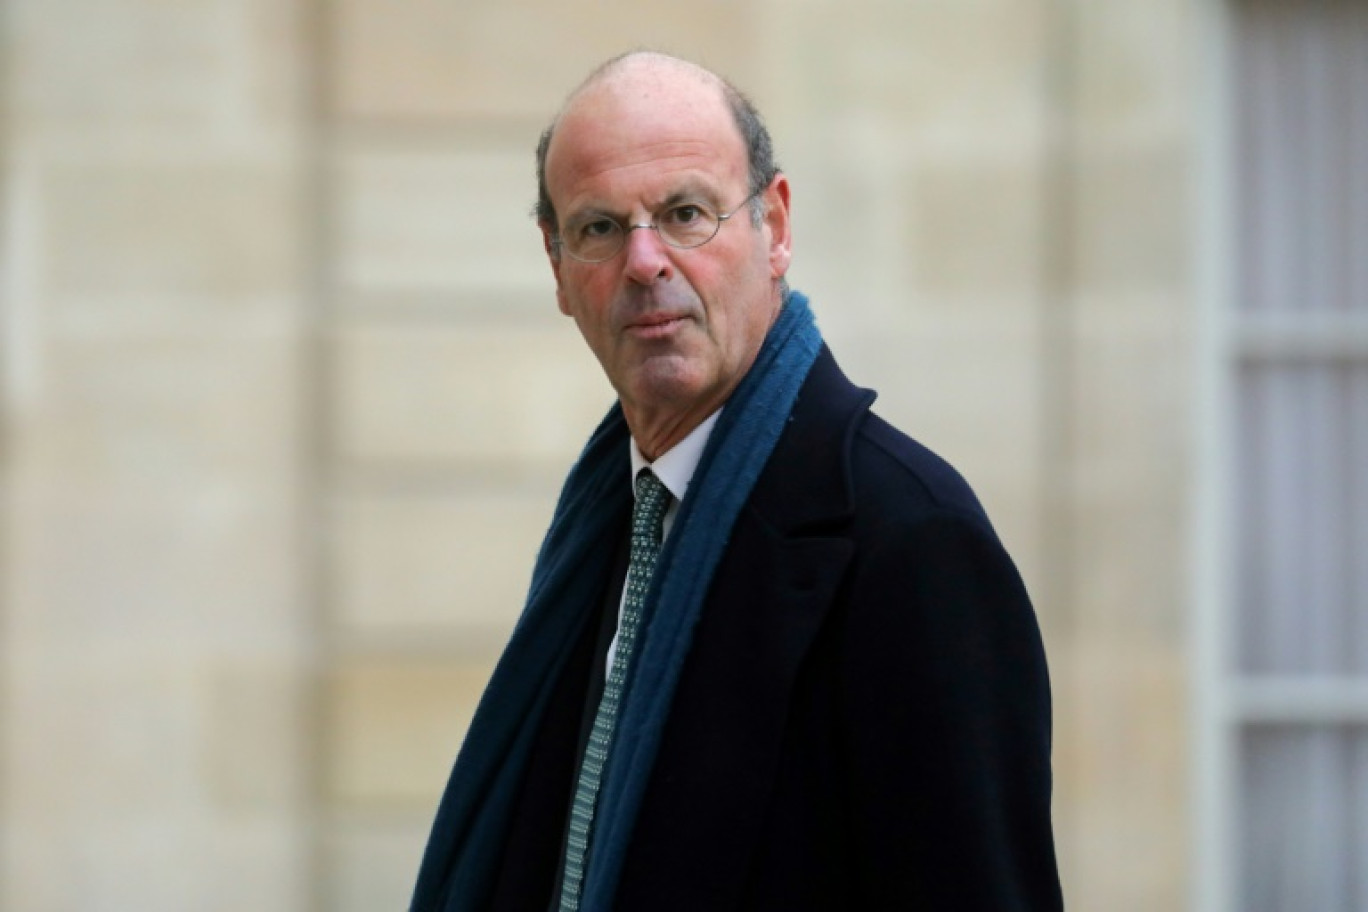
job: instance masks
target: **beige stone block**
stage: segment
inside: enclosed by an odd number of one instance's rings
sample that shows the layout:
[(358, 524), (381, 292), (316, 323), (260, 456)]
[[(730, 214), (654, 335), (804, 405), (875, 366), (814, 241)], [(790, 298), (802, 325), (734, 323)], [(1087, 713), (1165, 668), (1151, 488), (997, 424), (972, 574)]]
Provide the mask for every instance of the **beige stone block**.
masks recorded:
[(1192, 4), (1183, 0), (1159, 0), (1144, 4), (1108, 3), (1080, 3), (1073, 6), (1074, 101), (1083, 138), (1140, 139), (1163, 136), (1171, 139), (1190, 130), (1192, 87), (1203, 65), (1193, 56), (1202, 49), (1194, 24)]
[(859, 385), (875, 388), (881, 395), (873, 408), (899, 428), (954, 463), (972, 482), (995, 478), (1016, 488), (1036, 483), (1041, 413), (1038, 333), (1033, 329), (1029, 308), (1001, 306), (949, 315), (938, 312), (934, 318), (907, 318), (899, 325), (833, 338), (832, 347), (848, 375)]
[(873, 332), (886, 336), (915, 335), (944, 322), (953, 325), (973, 312), (975, 320), (999, 313), (1015, 327), (1026, 317), (1037, 335), (1042, 299), (1045, 215), (1037, 153), (1029, 151), (979, 151), (947, 156), (941, 153), (895, 154), (896, 161), (811, 164), (806, 173), (789, 173), (794, 185), (795, 261), (789, 277), (793, 286), (808, 293), (821, 326), (830, 333)]
[(203, 796), (198, 736), (203, 717), (202, 690), (193, 663), (169, 654), (107, 656), (87, 650), (20, 650), (11, 644), (5, 666), (4, 806), (7, 814), (21, 820), (61, 822), (107, 818), (135, 821), (169, 817), (198, 806)]
[(794, 259), (787, 277), (792, 287), (807, 294), (820, 326), (826, 334), (844, 334), (881, 325), (897, 319), (916, 300), (916, 249), (911, 230), (913, 218), (904, 205), (911, 193), (908, 175), (890, 176), (888, 168), (870, 167), (863, 170), (853, 162), (801, 164), (791, 154), (783, 160), (793, 189), (792, 220)]
[[(263, 682), (280, 676), (283, 663), (229, 666), (225, 675), (211, 662), (174, 649), (145, 646), (141, 650), (18, 649), (12, 643), (6, 657), (1, 714), (6, 724), (0, 793), (8, 832), (0, 844), (0, 897), (6, 908), (70, 910), (113, 909), (297, 910), (307, 896), (309, 840), (299, 748), (308, 728), (270, 704), (273, 699), (297, 709), (298, 694), (269, 693)], [(240, 744), (238, 738), (273, 738), (275, 743)]]
[(1071, 472), (1076, 508), (1073, 537), (1077, 603), (1090, 607), (1080, 623), (1099, 625), (1099, 629), (1144, 633), (1176, 646), (1185, 637), (1189, 508), (1193, 430), (1189, 366), (1193, 363), (1186, 317), (1171, 301), (1143, 297), (1127, 300), (1094, 303), (1080, 312), (1075, 375), (1076, 400), (1072, 414), (1074, 441)]
[(439, 496), (356, 496), (339, 500), (331, 514), (335, 527), (331, 538), (337, 545), (330, 558), (336, 622), (348, 636), (430, 640), (436, 636), (454, 648), (493, 653), (503, 643), (522, 609), (534, 560), (554, 508), (556, 491), (549, 489), (475, 489)]
[(550, 477), (561, 477), (615, 397), (570, 320), (550, 317), (525, 323), (449, 325), (425, 324), (388, 325), (359, 321), (341, 327), (336, 335), (337, 395), (337, 452), (346, 464), (393, 469), (473, 467), (501, 471), (540, 471)]
[(51, 329), (35, 348), (33, 386), (14, 423), (13, 452), (20, 477), (55, 486), (84, 485), (128, 486), (152, 493), (191, 488), (202, 491), (253, 483), (274, 492), (293, 474), (302, 435), (298, 336), (287, 328), (226, 325), (221, 319), (179, 324), (171, 320), (147, 319), (132, 323), (72, 320)]
[(8, 812), (0, 823), (0, 908), (38, 910), (42, 912), (64, 912), (81, 908), (78, 898), (79, 885), (71, 873), (74, 850), (66, 833), (50, 822), (21, 821)]
[(1081, 461), (1089, 463), (1130, 461), (1138, 468), (1172, 472), (1185, 454), (1192, 408), (1193, 352), (1198, 328), (1187, 297), (1180, 293), (1079, 297), (1074, 313), (1074, 327), (1077, 441)]
[(554, 283), (539, 230), (530, 214), (536, 195), (532, 150), (536, 141), (535, 131), (528, 131), (525, 146), (514, 149), (455, 149), (448, 151), (358, 151), (343, 154), (339, 163), (340, 223), (337, 267), (342, 288), (361, 295), (368, 306), (383, 306), (386, 296), (449, 294), (455, 307), (473, 295), (495, 293), (502, 302), (512, 294), (542, 307), (554, 307)]
[(1100, 150), (1079, 160), (1075, 174), (1076, 214), (1073, 242), (1073, 266), (1078, 288), (1088, 295), (1169, 292), (1179, 292), (1189, 279), (1191, 238), (1189, 186), (1194, 163), (1183, 146), (1166, 144), (1134, 149), (1113, 148)]
[(950, 299), (955, 307), (986, 298), (993, 303), (1010, 294), (1029, 300), (1038, 296), (1044, 276), (1047, 228), (1045, 223), (1043, 169), (1038, 161), (1027, 159), (1011, 163), (996, 161), (979, 162), (962, 158), (924, 163), (916, 175), (910, 207), (914, 221), (911, 232), (916, 287), (927, 291), (933, 301)]
[(1075, 638), (1067, 661), (1060, 655), (1055, 682), (1055, 779), (1060, 789), (1056, 814), (1059, 822), (1061, 865), (1066, 875), (1066, 893), (1071, 907), (1137, 910), (1182, 907), (1187, 894), (1189, 815), (1187, 804), (1189, 758), (1185, 658), (1175, 649), (1139, 637), (1102, 637)]
[(203, 663), (205, 698), (201, 755), (208, 794), (215, 809), (237, 818), (303, 811), (313, 792), (308, 751), (315, 721), (309, 717), (310, 704), (302, 656), (224, 660)]
[(292, 393), (298, 381), (289, 339), (274, 336), (86, 331), (54, 334), (41, 351), (38, 384), (11, 424), (11, 471), (8, 488), (6, 602), (10, 634), (46, 642), (211, 644), (220, 649), (278, 648), (294, 642), (304, 623), (298, 600), (301, 561), (296, 478), (300, 431)]
[(61, 3), (21, 0), (10, 5), (8, 37), (16, 52), (8, 73), (13, 79), (14, 123), (26, 134), (98, 136), (105, 142), (151, 135), (178, 142), (191, 135), (205, 141), (239, 140), (262, 128), (281, 129), (299, 116), (301, 105), (302, 20), (297, 0), (184, 0), (174, 3), (143, 0), (71, 0)]
[(292, 649), (303, 632), (305, 617), (298, 599), (301, 570), (297, 518), (290, 509), (241, 491), (219, 490), (174, 493), (156, 499), (137, 493), (114, 494), (79, 488), (63, 493), (37, 497), (18, 491), (9, 521), (6, 584), (9, 635), (28, 644), (70, 643), (123, 647), (154, 643), (169, 650), (211, 649), (236, 654)]
[(951, 307), (971, 306), (1008, 288), (1013, 294), (1033, 294), (1039, 264), (1033, 259), (1043, 236), (1036, 209), (1045, 143), (1040, 51), (1044, 38), (1043, 8), (1037, 4), (975, 0), (969, 3), (829, 2), (772, 3), (774, 34), (763, 100), (768, 107), (779, 154), (794, 186), (795, 286), (814, 292), (830, 327), (857, 310), (887, 323), (888, 315), (932, 297)]
[(538, 126), (548, 120), (565, 95), (604, 59), (640, 46), (658, 47), (698, 58), (738, 77), (749, 70), (758, 37), (750, 3), (731, 0), (701, 0), (687, 7), (647, 6), (623, 0), (574, 5), (534, 0), (507, 2), (483, 0), (454, 4), (433, 0), (345, 0), (335, 5), (333, 79), (340, 113), (345, 117), (480, 120), (527, 119)]
[(343, 661), (330, 673), (325, 700), (327, 725), (325, 752), (327, 763), (326, 799), (335, 807), (383, 810), (432, 810), (436, 805), (465, 732), (492, 669), (492, 664), (454, 661), (355, 658)]
[(40, 195), (39, 277), (51, 294), (68, 308), (93, 299), (102, 310), (118, 302), (175, 299), (179, 308), (232, 313), (241, 309), (246, 298), (297, 294), (303, 283), (302, 237), (304, 226), (297, 177), (287, 166), (216, 163), (208, 164), (146, 161), (126, 164), (52, 165), (43, 171)]
[(247, 909), (269, 912), (293, 912), (308, 907), (312, 896), (317, 893), (313, 863), (311, 837), (305, 816), (301, 813), (297, 816), (280, 814), (216, 819), (196, 853), (185, 862), (200, 871), (195, 878), (196, 892), (192, 908), (223, 912), (240, 912)]
[(245, 62), (236, 72), (243, 81), (241, 92), (233, 96), (237, 104), (220, 108), (220, 117), (231, 111), (233, 128), (240, 122), (279, 132), (288, 142), (307, 137), (316, 115), (317, 99), (310, 94), (316, 91), (316, 64), (320, 29), (315, 19), (317, 7), (307, 0), (238, 0), (230, 6), (235, 12), (233, 21), (243, 38), (240, 45)]
[(1086, 479), (1077, 495), (1076, 527), (1073, 534), (1074, 598), (1081, 611), (1086, 606), (1087, 616), (1076, 619), (1083, 628), (1150, 636), (1177, 647), (1187, 631), (1191, 541), (1188, 536), (1185, 487), (1164, 488), (1156, 484), (1116, 482), (1088, 485)]
[(435, 807), (412, 815), (412, 819), (396, 820), (388, 816), (381, 820), (374, 819), (344, 820), (329, 828), (327, 881), (324, 885), (324, 907), (332, 912), (370, 912), (374, 910), (406, 908), (411, 898)]
[(290, 912), (307, 907), (310, 889), (306, 835), (299, 824), (265, 821), (208, 823), (194, 816), (120, 821), (89, 813), (78, 820), (57, 823), (47, 820), (23, 820), (5, 834), (0, 882), (0, 901), (8, 908), (52, 912), (135, 909), (150, 912), (182, 912), (187, 909), (228, 912), (250, 909), (265, 912)]
[(893, 148), (908, 157), (929, 143), (944, 146), (995, 136), (1010, 144), (1022, 136), (1038, 136), (1042, 91), (1041, 61), (1047, 38), (1044, 5), (1010, 0), (978, 0), (905, 3), (894, 0), (867, 0), (836, 5), (828, 2), (770, 3), (768, 13), (776, 34), (771, 87), (776, 121), (791, 125), (810, 117), (813, 133), (826, 135), (826, 143), (850, 156), (860, 154), (845, 128), (872, 114), (899, 143)]

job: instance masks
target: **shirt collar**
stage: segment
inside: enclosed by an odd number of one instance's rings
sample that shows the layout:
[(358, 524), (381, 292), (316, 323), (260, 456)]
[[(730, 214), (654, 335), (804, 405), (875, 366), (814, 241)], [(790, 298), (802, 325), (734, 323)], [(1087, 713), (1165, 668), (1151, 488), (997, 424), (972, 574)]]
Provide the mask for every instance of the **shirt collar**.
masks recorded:
[(635, 493), (635, 479), (643, 468), (650, 468), (670, 493), (676, 502), (682, 501), (721, 410), (719, 408), (673, 447), (652, 463), (648, 462), (642, 454), (634, 438), (630, 442), (631, 471)]

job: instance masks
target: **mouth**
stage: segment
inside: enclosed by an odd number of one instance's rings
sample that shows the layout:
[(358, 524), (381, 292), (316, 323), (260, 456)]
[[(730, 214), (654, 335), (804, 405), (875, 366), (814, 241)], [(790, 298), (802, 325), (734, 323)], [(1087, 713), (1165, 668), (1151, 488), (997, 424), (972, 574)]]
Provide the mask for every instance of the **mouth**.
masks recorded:
[(688, 316), (666, 313), (639, 316), (625, 327), (627, 333), (638, 338), (647, 339), (654, 339), (667, 337), (684, 325), (689, 320)]

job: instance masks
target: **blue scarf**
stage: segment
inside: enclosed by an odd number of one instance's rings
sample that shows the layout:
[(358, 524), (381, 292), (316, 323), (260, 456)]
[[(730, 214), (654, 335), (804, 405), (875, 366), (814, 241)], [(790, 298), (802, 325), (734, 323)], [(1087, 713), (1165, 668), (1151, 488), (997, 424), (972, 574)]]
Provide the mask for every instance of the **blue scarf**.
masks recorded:
[[(485, 691), (457, 759), (434, 822), (411, 905), (412, 912), (478, 912), (492, 888), (517, 793), (545, 709), (576, 641), (598, 606), (614, 554), (602, 543), (617, 540), (631, 494), (627, 478), (629, 433), (619, 405), (614, 405), (589, 441), (567, 478), (537, 560), (525, 608)], [(712, 432), (659, 559), (645, 607), (645, 637), (640, 641), (598, 802), (581, 908), (587, 912), (610, 910), (625, 855), (704, 598), (739, 513), (776, 444), (822, 341), (804, 295), (791, 291), (748, 374), (733, 393)]]

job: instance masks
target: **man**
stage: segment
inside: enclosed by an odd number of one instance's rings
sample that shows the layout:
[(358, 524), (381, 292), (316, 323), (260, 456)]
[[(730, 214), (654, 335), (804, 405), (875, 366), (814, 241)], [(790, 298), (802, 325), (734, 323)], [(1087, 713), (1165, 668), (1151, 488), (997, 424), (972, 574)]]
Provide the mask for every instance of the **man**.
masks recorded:
[(414, 910), (619, 910), (623, 912), (802, 910), (1053, 910), (1062, 908), (1050, 827), (1049, 692), (1038, 628), (1023, 586), (973, 495), (952, 468), (868, 411), (873, 394), (849, 384), (822, 343), (805, 300), (784, 283), (791, 255), (789, 182), (772, 161), (768, 134), (748, 101), (713, 73), (669, 56), (635, 52), (603, 65), (572, 95), (539, 146), (539, 220), (562, 311), (574, 320), (620, 398), (570, 473), (538, 561), (527, 605), (472, 724), (437, 816), (413, 900)]

